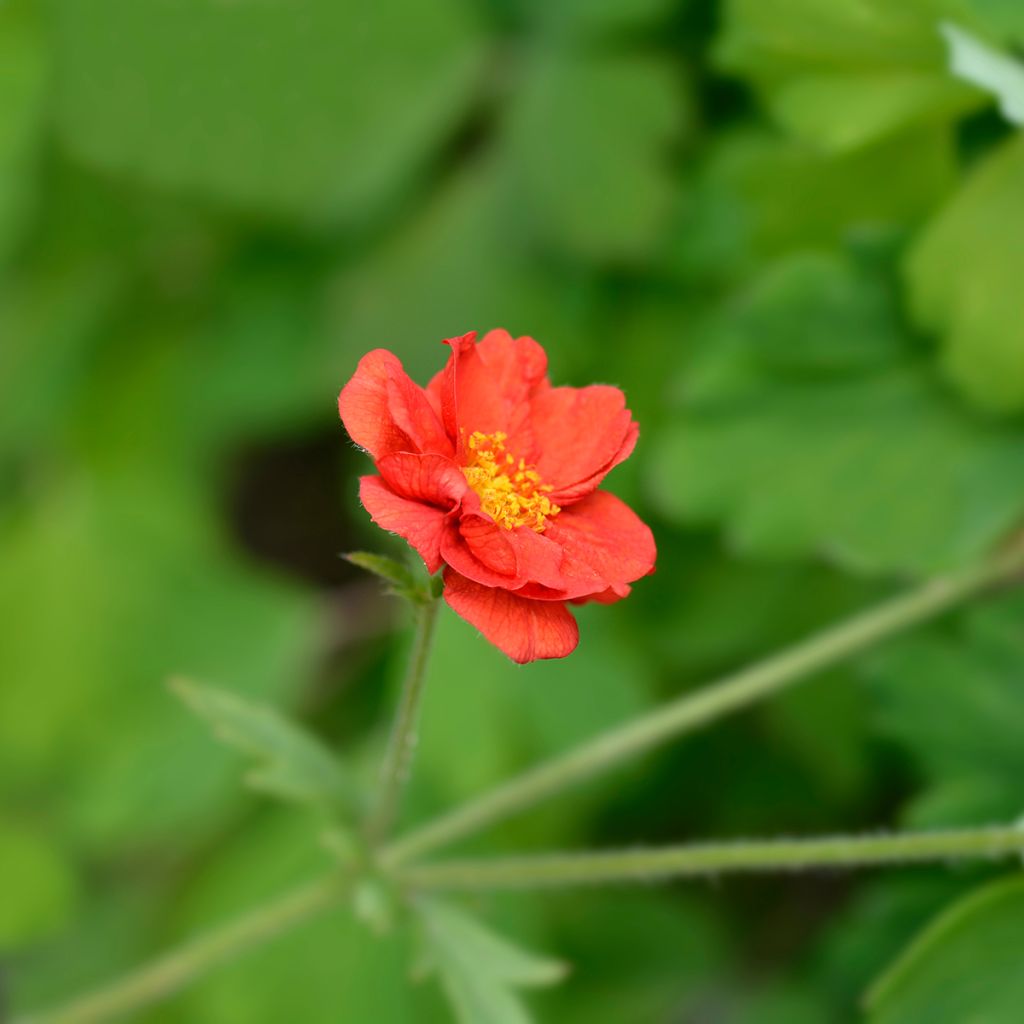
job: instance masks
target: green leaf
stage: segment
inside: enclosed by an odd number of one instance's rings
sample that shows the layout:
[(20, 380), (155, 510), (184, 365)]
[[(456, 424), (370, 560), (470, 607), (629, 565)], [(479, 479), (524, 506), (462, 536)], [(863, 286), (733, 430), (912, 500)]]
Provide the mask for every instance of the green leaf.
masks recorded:
[(1024, 515), (1021, 432), (981, 425), (949, 399), (909, 341), (903, 341), (879, 286), (856, 272), (801, 259), (767, 273), (746, 296), (722, 313), (710, 330), (704, 355), (682, 381), (685, 397), (681, 414), (654, 452), (650, 489), (666, 514), (682, 522), (719, 522), (735, 548), (757, 557), (790, 558), (822, 553), (859, 573), (931, 572), (969, 561), (984, 553)]
[(672, 205), (675, 189), (665, 154), (682, 128), (681, 85), (673, 80), (670, 69), (649, 58), (582, 56), (553, 52), (536, 58), (524, 73), (525, 82), (508, 109), (503, 155), (518, 205), (527, 221), (549, 244), (564, 247), (574, 255), (605, 260), (635, 260), (648, 254), (659, 236)]
[(1024, 275), (1024, 135), (1007, 141), (983, 160), (955, 198), (933, 219), (913, 249), (906, 268), (912, 311), (922, 328), (942, 335), (947, 373), (955, 385), (981, 409), (998, 413), (1013, 413), (1024, 409), (1024, 319), (1019, 315), (1018, 286)]
[(874, 984), (866, 997), (869, 1024), (962, 1024), (968, 1020), (990, 1024), (1016, 1024), (1024, 997), (1024, 973), (1020, 969), (1024, 923), (1024, 879), (1012, 878), (994, 882), (968, 895), (939, 916)]
[(771, 110), (786, 128), (802, 139), (838, 151), (858, 147), (928, 122), (949, 121), (978, 101), (973, 90), (947, 76), (942, 47), (935, 28), (941, 9), (940, 0), (906, 0), (896, 6), (883, 0), (791, 0), (770, 6), (754, 0), (732, 0), (726, 6), (726, 16), (716, 55), (723, 68), (747, 77), (760, 87)]
[(971, 34), (951, 23), (945, 23), (940, 27), (950, 49), (950, 66), (954, 74), (994, 95), (1004, 116), (1014, 124), (1024, 124), (1024, 64), (997, 50)]
[(287, 800), (350, 814), (358, 803), (352, 782), (335, 756), (308, 732), (284, 718), (271, 708), (223, 691), (182, 679), (172, 681), (172, 688), (191, 710), (204, 719), (221, 741), (254, 759), (257, 763), (245, 779), (254, 788)]
[(190, 0), (171, 0), (143, 11), (129, 0), (61, 0), (55, 5), (55, 47), (61, 72), (56, 95), (57, 124), (66, 143), (77, 156), (102, 169), (271, 213), (355, 221), (381, 210), (443, 140), (472, 97), (471, 85), (480, 67), (481, 48), (468, 10), (455, 0), (441, 0), (426, 7), (412, 0), (386, 0), (363, 7), (323, 0), (308, 0), (299, 9), (285, 0), (237, 4)]
[(419, 898), (414, 908), (420, 923), (427, 969), (436, 971), (461, 1024), (527, 1024), (531, 1019), (518, 994), (516, 989), (552, 985), (564, 978), (567, 968), (563, 963), (531, 953), (503, 938), (454, 905), (431, 898)]
[(352, 552), (343, 556), (346, 560), (356, 566), (370, 572), (391, 584), (391, 592), (415, 602), (421, 602), (432, 599), (429, 593), (430, 581), (415, 573), (405, 565), (390, 557), (368, 552)]

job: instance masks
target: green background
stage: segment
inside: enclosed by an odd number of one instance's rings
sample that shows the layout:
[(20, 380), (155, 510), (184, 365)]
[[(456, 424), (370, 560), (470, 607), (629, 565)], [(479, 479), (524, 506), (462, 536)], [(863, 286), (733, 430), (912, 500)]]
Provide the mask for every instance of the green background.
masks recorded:
[[(500, 326), (543, 343), (557, 383), (621, 385), (643, 429), (638, 451), (608, 482), (654, 526), (660, 567), (624, 604), (581, 611), (582, 645), (569, 661), (515, 668), (450, 613), (443, 614), (408, 816), (423, 818), (601, 729), (804, 635), (921, 577), (976, 561), (1024, 517), (1024, 139), (987, 94), (952, 77), (937, 24), (948, 17), (996, 48), (1024, 47), (1024, 9), (1014, 0), (430, 0), (8, 0), (0, 5), (0, 990), (17, 1010), (65, 998), (326, 864), (305, 818), (244, 791), (239, 760), (215, 745), (164, 686), (173, 672), (274, 702), (364, 765), (378, 755), (408, 629), (402, 608), (337, 555), (353, 548), (400, 551), (358, 507), (355, 479), (369, 468), (337, 422), (335, 395), (368, 348), (390, 347), (422, 382), (442, 364), (442, 337)], [(541, 1022), (931, 1023), (1019, 1021), (1024, 899), (1011, 882), (965, 897), (996, 872), (981, 868), (808, 875), (477, 900), (476, 910), (513, 937), (572, 962), (569, 980), (532, 1000)], [(1022, 814), (1024, 601), (1010, 594), (920, 630), (800, 689), (497, 829), (468, 850), (531, 849), (1013, 821)], [(337, 915), (295, 932), (139, 1019), (156, 1022), (431, 1022), (449, 1019), (433, 984), (410, 984), (405, 948)], [(917, 948), (862, 999), (926, 923), (963, 897)]]

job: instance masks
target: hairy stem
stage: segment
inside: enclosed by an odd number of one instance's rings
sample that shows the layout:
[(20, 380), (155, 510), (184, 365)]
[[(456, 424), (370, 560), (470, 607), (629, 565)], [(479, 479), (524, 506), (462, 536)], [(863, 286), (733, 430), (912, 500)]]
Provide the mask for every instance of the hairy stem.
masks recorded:
[(732, 872), (806, 871), (821, 868), (850, 868), (889, 864), (1016, 856), (1024, 852), (1024, 829), (1017, 826), (996, 826), (952, 831), (704, 844), (604, 852), (456, 860), (403, 868), (399, 876), (404, 883), (417, 889), (521, 889), (623, 882), (647, 882), (676, 877), (709, 876)]
[(98, 1024), (144, 1008), (179, 991), (216, 966), (234, 958), (240, 954), (289, 930), (340, 902), (347, 890), (347, 883), (335, 874), (299, 888), (220, 927), (200, 936), (103, 988), (78, 998), (64, 1006), (19, 1018), (12, 1024)]
[(985, 565), (930, 582), (763, 661), (602, 734), (563, 755), (550, 759), (399, 839), (383, 851), (381, 862), (394, 868), (475, 833), (490, 825), (612, 768), (618, 764), (785, 689), (811, 675), (960, 604), (986, 588), (1007, 581), (1024, 569), (1024, 551), (1017, 547)]
[(440, 602), (434, 597), (418, 605), (415, 635), (397, 712), (382, 770), (381, 787), (377, 805), (367, 822), (366, 831), (371, 842), (375, 843), (385, 838), (398, 813), (402, 791), (407, 780), (416, 743), (416, 732), (419, 710)]

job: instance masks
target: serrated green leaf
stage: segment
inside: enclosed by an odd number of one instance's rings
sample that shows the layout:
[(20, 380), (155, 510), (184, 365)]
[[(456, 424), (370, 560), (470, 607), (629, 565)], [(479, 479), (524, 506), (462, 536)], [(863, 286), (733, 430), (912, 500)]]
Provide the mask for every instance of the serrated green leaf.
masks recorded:
[(908, 257), (907, 274), (912, 311), (922, 327), (943, 336), (947, 372), (955, 385), (980, 408), (1001, 414), (1024, 410), (1024, 319), (1019, 315), (1018, 284), (1024, 277), (1024, 136), (1016, 137), (997, 148), (978, 165), (966, 184), (928, 226)]
[(531, 1019), (516, 990), (555, 984), (564, 977), (567, 969), (563, 963), (531, 953), (492, 931), (470, 915), (453, 905), (434, 898), (419, 898), (415, 904), (425, 950), (424, 964), (436, 971), (461, 1024), (528, 1024)]
[(936, 919), (874, 984), (866, 997), (869, 1024), (961, 1024), (974, 1020), (986, 1024), (1016, 1024), (1024, 998), (1024, 973), (1019, 968), (1024, 945), (1024, 879), (1012, 878), (991, 883), (960, 900)]
[(429, 597), (428, 590), (430, 583), (411, 571), (407, 566), (390, 557), (368, 552), (352, 552), (343, 556), (347, 561), (381, 578), (391, 584), (394, 592), (398, 595), (414, 601), (423, 601)]
[(441, 0), (426, 7), (412, 0), (386, 0), (366, 6), (311, 0), (297, 7), (281, 0), (240, 4), (174, 0), (143, 10), (128, 0), (62, 0), (54, 5), (54, 41), (61, 69), (55, 103), (60, 134), (75, 154), (97, 167), (275, 214), (356, 221), (383, 207), (442, 140), (471, 98), (471, 84), (480, 66), (481, 46), (469, 13), (461, 3)]
[[(681, 416), (654, 451), (650, 489), (666, 513), (684, 522), (720, 522), (735, 548), (758, 557), (790, 558), (822, 553), (859, 573), (934, 572), (981, 556), (1024, 516), (1024, 478), (1020, 474), (1022, 434), (980, 424), (948, 398), (909, 340), (901, 340), (891, 305), (887, 314), (872, 283), (852, 277), (848, 288), (820, 288), (821, 273), (801, 273), (806, 293), (798, 299), (792, 272), (772, 272), (715, 323), (705, 355), (680, 383), (686, 398)], [(820, 344), (797, 341), (807, 360), (833, 359), (837, 370), (846, 359), (847, 371), (819, 381), (786, 368), (789, 340), (803, 337), (796, 319), (817, 325)], [(773, 358), (759, 351), (764, 339)]]
[(338, 759), (312, 735), (281, 716), (271, 708), (227, 692), (176, 678), (171, 685), (175, 692), (193, 712), (205, 720), (219, 740), (255, 759), (256, 764), (245, 779), (254, 788), (287, 800), (350, 814), (358, 803), (353, 784)]
[(521, 214), (547, 242), (589, 259), (634, 260), (648, 254), (664, 225), (675, 194), (665, 154), (682, 128), (681, 86), (673, 80), (670, 69), (648, 59), (601, 56), (579, 56), (554, 51), (536, 58), (527, 70), (521, 91), (513, 97), (508, 111), (503, 156)]
[(1004, 116), (1014, 124), (1024, 124), (1024, 64), (997, 50), (963, 29), (951, 23), (945, 23), (940, 27), (950, 49), (950, 66), (954, 74), (994, 95)]

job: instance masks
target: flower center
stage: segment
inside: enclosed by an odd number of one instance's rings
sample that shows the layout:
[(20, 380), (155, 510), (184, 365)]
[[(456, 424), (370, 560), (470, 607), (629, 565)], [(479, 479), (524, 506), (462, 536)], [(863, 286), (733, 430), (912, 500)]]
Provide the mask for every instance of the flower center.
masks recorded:
[(469, 461), (462, 471), (471, 487), (481, 499), (481, 507), (499, 526), (510, 530), (523, 525), (542, 533), (548, 519), (558, 514), (560, 509), (547, 495), (553, 488), (541, 484), (539, 475), (521, 459), (517, 460), (507, 452), (504, 445), (507, 435), (501, 432), (490, 434), (474, 432), (467, 441)]

